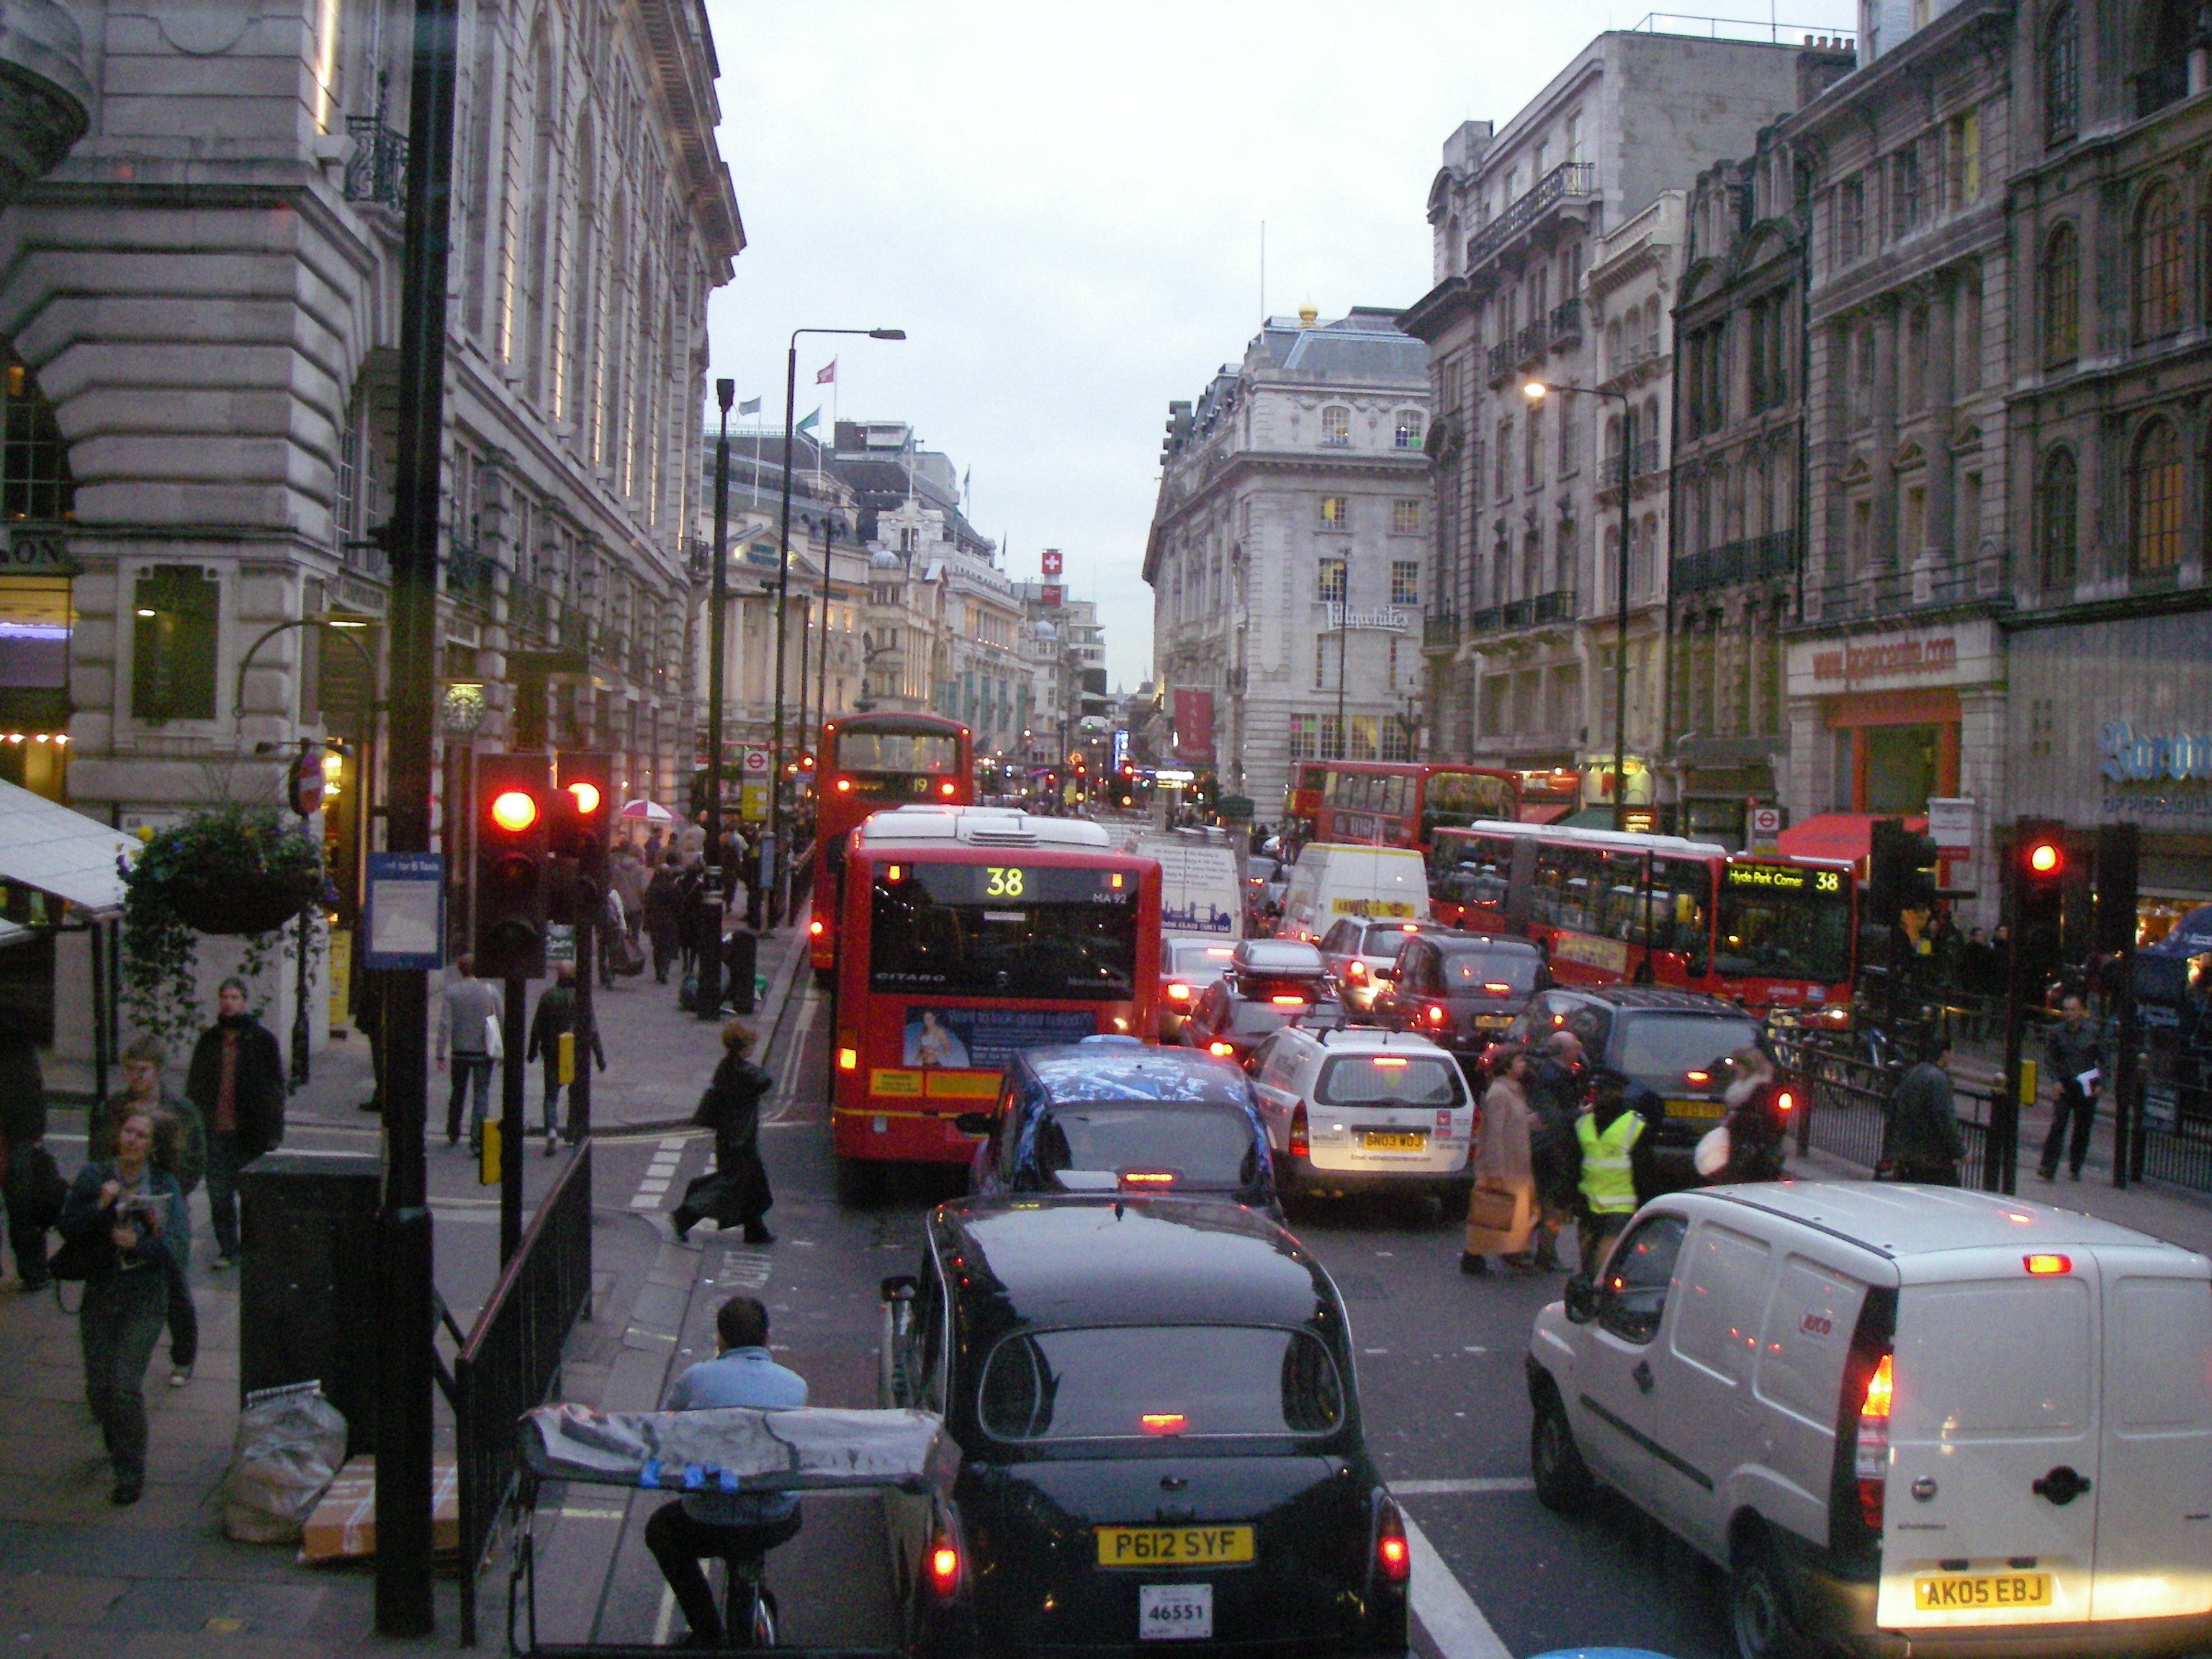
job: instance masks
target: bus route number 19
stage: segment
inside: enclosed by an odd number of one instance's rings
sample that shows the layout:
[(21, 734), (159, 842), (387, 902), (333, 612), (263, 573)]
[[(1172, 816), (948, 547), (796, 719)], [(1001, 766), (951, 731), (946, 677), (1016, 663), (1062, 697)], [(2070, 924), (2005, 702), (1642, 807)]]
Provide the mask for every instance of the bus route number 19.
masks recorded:
[(987, 878), (986, 896), (993, 898), (1018, 898), (1024, 895), (1024, 872), (1022, 868), (1014, 866), (986, 866)]

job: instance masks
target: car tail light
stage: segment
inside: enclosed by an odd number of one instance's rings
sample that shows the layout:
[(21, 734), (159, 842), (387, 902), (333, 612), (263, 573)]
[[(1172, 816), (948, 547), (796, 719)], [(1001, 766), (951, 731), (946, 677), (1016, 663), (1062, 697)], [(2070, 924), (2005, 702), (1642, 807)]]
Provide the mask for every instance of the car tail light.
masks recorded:
[(962, 1573), (961, 1553), (946, 1534), (940, 1530), (935, 1534), (927, 1559), (928, 1577), (932, 1590), (939, 1599), (949, 1599), (958, 1588)]
[(1357, 981), (1367, 978), (1367, 969), (1364, 962), (1355, 958), (1347, 964), (1347, 978)]
[(1793, 1091), (1785, 1088), (1778, 1091), (1774, 1100), (1777, 1113), (1786, 1115), (1794, 1110), (1796, 1103)]
[(1177, 1179), (1177, 1172), (1169, 1170), (1126, 1170), (1120, 1172), (1118, 1179), (1124, 1187), (1158, 1189), (1172, 1187)]
[(1427, 1010), (1427, 1017), (1431, 1024), (1443, 1025), (1448, 1021), (1448, 1012), (1442, 1005), (1431, 1005)]
[(1370, 1064), (1377, 1067), (1392, 1069), (1403, 1068), (1407, 1065), (1407, 1061), (1403, 1056), (1372, 1056)]
[(1187, 1424), (1186, 1413), (1147, 1413), (1140, 1415), (1140, 1425), (1146, 1434), (1158, 1436), (1177, 1435), (1183, 1431)]
[(1310, 1154), (1309, 1121), (1305, 1107), (1302, 1104), (1294, 1109), (1288, 1132), (1288, 1153), (1294, 1158), (1308, 1158)]
[(1395, 1503), (1386, 1500), (1378, 1516), (1376, 1545), (1376, 1568), (1379, 1577), (1385, 1583), (1403, 1586), (1410, 1577), (1410, 1549), (1401, 1515)]
[(1511, 994), (1513, 988), (1509, 982), (1484, 982), (1482, 988), (1486, 994), (1497, 997), (1504, 997)]
[(1278, 1006), (1304, 1006), (1308, 999), (1303, 995), (1292, 994), (1271, 995), (1270, 1000), (1273, 1005)]
[(1711, 1074), (1707, 1070), (1691, 1070), (1685, 1073), (1686, 1082), (1694, 1085), (1703, 1085), (1710, 1081)]
[(1215, 1056), (1225, 1058), (1233, 1057), (1235, 1051), (1234, 1045), (1227, 1042), (1217, 1039), (1208, 1043), (1208, 1053)]
[(1180, 1002), (1188, 1001), (1191, 995), (1191, 988), (1188, 983), (1172, 982), (1166, 986), (1164, 994), (1170, 1000)]
[(838, 778), (835, 783), (835, 789), (841, 793), (850, 793), (853, 787), (853, 781), (848, 778)]
[(1888, 1462), (1889, 1425), (1893, 1394), (1893, 1358), (1889, 1353), (1883, 1353), (1870, 1376), (1858, 1419), (1855, 1470), (1861, 1519), (1869, 1529), (1880, 1533), (1883, 1525), (1886, 1478)]
[(809, 925), (810, 937), (819, 938), (826, 932), (826, 925), (821, 918), (817, 917), (811, 920)]

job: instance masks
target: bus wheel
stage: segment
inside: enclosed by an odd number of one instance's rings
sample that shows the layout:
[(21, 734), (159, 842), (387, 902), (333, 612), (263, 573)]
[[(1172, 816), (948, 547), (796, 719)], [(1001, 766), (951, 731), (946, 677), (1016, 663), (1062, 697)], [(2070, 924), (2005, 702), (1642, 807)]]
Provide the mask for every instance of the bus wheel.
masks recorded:
[(884, 1168), (876, 1161), (840, 1157), (836, 1161), (836, 1194), (841, 1204), (851, 1207), (872, 1207), (882, 1202)]

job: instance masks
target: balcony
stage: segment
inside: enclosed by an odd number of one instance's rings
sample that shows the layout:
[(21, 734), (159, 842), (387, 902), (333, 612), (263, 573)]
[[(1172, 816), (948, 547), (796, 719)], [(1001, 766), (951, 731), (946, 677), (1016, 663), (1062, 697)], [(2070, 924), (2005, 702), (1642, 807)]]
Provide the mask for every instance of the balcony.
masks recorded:
[(1577, 593), (1573, 590), (1556, 590), (1471, 613), (1466, 635), (1478, 644), (1486, 636), (1573, 623), (1577, 614)]
[(1548, 325), (1547, 319), (1539, 318), (1522, 326), (1515, 337), (1515, 353), (1516, 364), (1528, 362), (1540, 358), (1546, 352), (1549, 341)]
[(1548, 319), (1549, 345), (1555, 349), (1571, 339), (1579, 339), (1583, 332), (1583, 301), (1578, 298), (1571, 298), (1553, 309)]
[(2172, 60), (2130, 78), (2134, 95), (2135, 118), (2141, 120), (2188, 95), (2188, 69), (2186, 58)]
[(1743, 582), (1789, 575), (1797, 568), (1797, 532), (1787, 530), (1726, 544), (1723, 546), (1676, 558), (1672, 564), (1671, 588), (1677, 595), (1701, 592)]
[(1513, 341), (1509, 340), (1488, 348), (1487, 362), (1487, 380), (1490, 386), (1496, 386), (1511, 377), (1518, 366)]
[(1475, 232), (1467, 244), (1466, 265), (1470, 272), (1534, 225), (1552, 207), (1568, 199), (1589, 198), (1597, 193), (1596, 166), (1591, 162), (1566, 162), (1553, 169), (1491, 222)]
[(1538, 624), (1571, 621), (1577, 615), (1577, 593), (1574, 590), (1555, 590), (1535, 597), (1532, 603), (1534, 623)]
[(1455, 615), (1430, 615), (1425, 618), (1423, 628), (1423, 646), (1425, 649), (1452, 649), (1458, 642), (1458, 617)]
[(2008, 556), (1999, 554), (1958, 563), (1925, 564), (1909, 569), (1877, 569), (1808, 591), (1806, 596), (1806, 622), (1832, 623), (1978, 604), (2010, 606)]

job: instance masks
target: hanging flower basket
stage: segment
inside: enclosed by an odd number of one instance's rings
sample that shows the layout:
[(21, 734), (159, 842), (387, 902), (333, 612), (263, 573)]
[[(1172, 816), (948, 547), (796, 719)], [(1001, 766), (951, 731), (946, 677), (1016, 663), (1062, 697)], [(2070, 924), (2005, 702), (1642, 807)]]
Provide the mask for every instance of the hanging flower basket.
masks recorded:
[(276, 929), (313, 904), (322, 892), (323, 878), (319, 871), (311, 874), (270, 874), (255, 880), (215, 882), (185, 877), (173, 880), (164, 891), (164, 900), (179, 920), (198, 933), (227, 936), (252, 936)]

